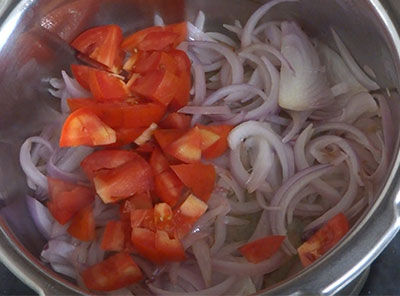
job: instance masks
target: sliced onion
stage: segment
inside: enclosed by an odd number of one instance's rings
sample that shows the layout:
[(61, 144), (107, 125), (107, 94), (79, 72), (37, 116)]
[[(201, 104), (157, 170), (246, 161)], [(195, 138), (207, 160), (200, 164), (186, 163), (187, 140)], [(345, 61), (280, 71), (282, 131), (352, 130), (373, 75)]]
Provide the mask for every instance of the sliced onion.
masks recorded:
[(29, 211), (35, 224), (39, 231), (46, 239), (50, 239), (51, 233), (52, 225), (54, 222), (54, 220), (50, 214), (47, 208), (40, 202), (36, 199), (30, 196), (26, 196), (26, 199)]
[(68, 76), (68, 75), (65, 71), (61, 71), (62, 76), (64, 80), (66, 87), (66, 89), (71, 96), (71, 97), (80, 98), (84, 98), (91, 97), (91, 94), (86, 90), (74, 79)]
[(232, 113), (231, 109), (227, 106), (226, 105), (222, 106), (186, 106), (177, 111), (180, 113), (190, 114), (203, 115), (231, 115)]
[(199, 266), (202, 275), (204, 280), (205, 286), (206, 287), (210, 287), (212, 279), (212, 273), (211, 256), (210, 249), (205, 239), (203, 239), (195, 242), (192, 246), (193, 253)]

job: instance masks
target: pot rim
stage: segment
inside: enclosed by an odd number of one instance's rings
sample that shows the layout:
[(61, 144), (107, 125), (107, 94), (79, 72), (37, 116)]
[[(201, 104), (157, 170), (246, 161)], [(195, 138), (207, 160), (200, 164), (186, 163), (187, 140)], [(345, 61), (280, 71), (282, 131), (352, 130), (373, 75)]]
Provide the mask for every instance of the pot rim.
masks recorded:
[[(370, 265), (370, 264), (384, 249), (394, 237), (400, 228), (400, 162), (399, 151), (397, 151), (396, 159), (385, 185), (376, 201), (368, 213), (364, 216), (339, 245), (314, 264), (281, 283), (260, 293), (266, 292), (270, 294), (289, 295), (293, 294), (300, 295), (318, 294), (325, 295), (331, 295), (340, 291)], [(0, 260), (18, 277), (25, 283), (41, 295), (52, 295), (83, 294), (87, 293), (63, 278), (43, 264), (26, 249), (18, 240), (7, 225), (4, 219), (0, 218)], [(387, 35), (394, 57), (397, 73), (400, 73), (400, 38), (397, 30), (386, 10), (381, 0), (368, 0), (366, 4), (370, 6), (378, 21), (385, 27)], [(13, 20), (17, 20), (27, 7), (27, 3), (33, 0), (3, 0), (0, 4), (0, 32), (8, 25), (12, 26)], [(0, 50), (5, 41), (3, 35), (0, 39)], [(323, 274), (328, 276), (315, 278), (314, 274)], [(379, 216), (379, 219), (373, 219), (373, 216)]]

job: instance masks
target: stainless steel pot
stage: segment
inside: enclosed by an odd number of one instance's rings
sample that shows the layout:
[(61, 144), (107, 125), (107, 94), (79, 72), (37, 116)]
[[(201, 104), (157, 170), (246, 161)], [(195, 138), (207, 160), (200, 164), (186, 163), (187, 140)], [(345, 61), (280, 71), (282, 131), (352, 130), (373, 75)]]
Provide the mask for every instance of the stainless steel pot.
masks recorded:
[[(47, 92), (48, 79), (60, 75), (61, 69), (66, 69), (74, 59), (73, 53), (62, 38), (69, 40), (82, 30), (94, 25), (117, 23), (127, 31), (151, 25), (154, 13), (159, 12), (168, 23), (194, 18), (200, 8), (207, 16), (206, 28), (220, 29), (220, 24), (232, 22), (236, 18), (244, 21), (264, 1), (258, 0), (79, 0), (81, 6), (58, 12), (54, 19), (45, 17), (52, 10), (74, 1), (62, 0), (0, 0), (0, 208), (0, 260), (26, 283), (41, 294), (70, 294), (83, 293), (80, 289), (48, 268), (37, 259), (45, 242), (36, 229), (28, 213), (24, 200), (27, 189), (24, 176), (19, 166), (18, 153), (22, 141), (28, 136), (38, 132), (45, 123), (53, 119), (48, 107), (57, 103)], [(295, 18), (313, 35), (330, 43), (329, 26), (334, 27), (338, 31), (361, 65), (368, 64), (375, 72), (381, 86), (397, 89), (400, 75), (400, 40), (396, 29), (400, 5), (399, 1), (357, 0), (301, 0), (294, 4), (285, 4), (273, 10), (273, 18)], [(395, 235), (399, 227), (399, 210), (400, 205), (399, 182), (400, 175), (398, 154), (400, 142), (396, 139), (396, 151), (384, 186), (375, 204), (359, 221), (341, 244), (317, 263), (267, 291), (272, 294), (333, 294), (339, 291), (359, 275), (385, 247)], [(390, 103), (396, 123), (400, 120), (400, 103), (393, 98)], [(398, 139), (399, 132), (396, 124), (396, 134)]]

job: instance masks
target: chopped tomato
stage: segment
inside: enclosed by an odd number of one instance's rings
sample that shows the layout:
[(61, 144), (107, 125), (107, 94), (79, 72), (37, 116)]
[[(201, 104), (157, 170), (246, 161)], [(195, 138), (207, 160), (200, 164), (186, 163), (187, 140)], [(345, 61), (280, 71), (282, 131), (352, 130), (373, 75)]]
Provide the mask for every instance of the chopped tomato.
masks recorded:
[(92, 241), (95, 237), (95, 224), (92, 205), (82, 209), (73, 217), (70, 225), (67, 230), (70, 235), (82, 241)]
[(167, 203), (172, 207), (176, 205), (181, 195), (183, 188), (183, 184), (175, 174), (174, 172), (169, 169), (160, 174), (155, 176), (154, 182), (155, 186), (155, 191), (158, 197), (163, 201)]
[(68, 104), (71, 110), (74, 111), (83, 108), (89, 109), (99, 117), (106, 124), (113, 128), (147, 128), (151, 123), (160, 121), (165, 113), (165, 107), (159, 104), (153, 103), (140, 103), (116, 102), (97, 102), (92, 99), (68, 99)]
[(134, 51), (139, 49), (144, 51), (159, 50), (163, 50), (176, 47), (180, 43), (186, 39), (187, 35), (187, 28), (186, 23), (180, 23), (176, 24), (170, 25), (163, 27), (153, 27), (147, 28), (143, 30), (138, 31), (132, 34), (123, 40), (121, 47), (126, 51)]
[(171, 239), (166, 231), (157, 230), (155, 236), (155, 247), (165, 261), (173, 261), (177, 262), (184, 261), (186, 258), (185, 252), (182, 244), (179, 239)]
[(200, 128), (201, 138), (201, 150), (203, 151), (209, 148), (217, 142), (220, 138), (221, 137), (217, 134), (209, 130)]
[(83, 65), (73, 64), (71, 66), (71, 70), (75, 79), (76, 79), (81, 86), (87, 90), (90, 90), (89, 81), (89, 74), (92, 70), (93, 72), (93, 68)]
[(129, 200), (132, 205), (132, 208), (137, 209), (152, 209), (153, 207), (152, 199), (150, 193), (147, 191), (145, 192), (138, 193), (129, 199)]
[(155, 230), (154, 217), (154, 209), (135, 209), (131, 211), (130, 217), (131, 227), (133, 228), (140, 227), (154, 231)]
[(99, 150), (101, 151), (96, 151), (87, 156), (81, 163), (81, 167), (89, 179), (93, 179), (96, 173), (101, 170), (109, 170), (120, 166), (128, 162), (135, 160), (141, 161), (141, 157), (137, 154), (135, 152), (123, 150)]
[(169, 169), (169, 165), (168, 161), (161, 151), (157, 148), (155, 148), (152, 153), (149, 162), (153, 172), (154, 176), (158, 175)]
[(174, 237), (175, 223), (173, 215), (173, 212), (170, 206), (166, 203), (159, 203), (154, 206), (154, 224), (156, 229), (165, 231), (169, 235)]
[(83, 145), (90, 146), (94, 146), (111, 144), (116, 142), (116, 132), (106, 124), (93, 112), (85, 108), (75, 111), (69, 115), (64, 124), (62, 130), (59, 145), (61, 147), (74, 147)]
[(48, 209), (52, 215), (59, 223), (63, 225), (70, 221), (74, 215), (84, 208), (91, 204), (94, 200), (94, 192), (90, 188), (61, 180), (48, 177), (49, 195), (49, 201), (47, 204)]
[(122, 251), (126, 249), (127, 242), (131, 243), (130, 242), (130, 235), (131, 229), (129, 224), (125, 222), (121, 221), (109, 221), (106, 226), (102, 239), (101, 244), (101, 248), (106, 251)]
[(164, 263), (164, 259), (156, 248), (155, 243), (155, 232), (148, 229), (138, 227), (134, 227), (132, 231), (131, 239), (134, 246), (139, 254), (151, 261), (157, 264), (161, 264)]
[(87, 288), (91, 290), (100, 291), (110, 291), (120, 289), (126, 286), (131, 285), (142, 280), (143, 276), (140, 269), (129, 254), (125, 253), (118, 253), (109, 257), (105, 260), (95, 265), (90, 267), (82, 272), (82, 278)]
[(190, 96), (191, 80), (191, 71), (190, 73), (191, 65), (190, 60), (185, 52), (178, 50), (174, 50), (167, 52), (174, 57), (176, 62), (178, 66), (179, 72), (177, 75), (179, 80), (179, 88), (177, 88), (176, 93), (174, 98), (171, 102), (170, 106), (169, 106), (171, 110), (176, 111), (188, 104)]
[(175, 231), (177, 239), (181, 239), (189, 233), (193, 227), (195, 223), (206, 211), (208, 207), (207, 204), (192, 194), (186, 198), (186, 199), (180, 206), (176, 211), (174, 217), (176, 225), (176, 231)]
[(181, 137), (169, 145), (165, 148), (165, 152), (174, 157), (186, 163), (195, 163), (200, 161), (201, 157), (201, 137), (200, 130), (196, 127), (186, 133)]
[(214, 166), (200, 163), (194, 164), (187, 164), (175, 165), (171, 166), (171, 168), (179, 178), (185, 186), (191, 189), (193, 193), (203, 201), (207, 202), (210, 196), (214, 189), (216, 174)]
[(100, 101), (115, 100), (121, 100), (130, 96), (130, 93), (128, 88), (122, 80), (104, 71), (97, 70), (89, 71), (89, 87), (92, 94), (95, 99)]
[(149, 156), (153, 151), (155, 148), (156, 150), (156, 144), (152, 141), (151, 140), (136, 148), (136, 152), (139, 153), (145, 157)]
[(212, 132), (220, 136), (220, 138), (218, 141), (208, 148), (202, 151), (202, 156), (207, 159), (211, 159), (216, 158), (222, 155), (228, 149), (228, 145), (227, 138), (229, 134), (233, 127), (234, 126), (228, 125), (212, 125), (208, 126), (199, 126), (200, 129), (204, 129)]
[(138, 137), (142, 135), (145, 130), (145, 128), (118, 128), (120, 129), (116, 129), (116, 133), (117, 139), (116, 143), (114, 145), (122, 146), (125, 145), (130, 144), (135, 141)]
[(277, 252), (286, 237), (284, 236), (267, 236), (251, 242), (246, 244), (238, 249), (244, 257), (251, 263), (258, 263), (265, 260), (269, 258)]
[(327, 223), (298, 248), (298, 253), (301, 261), (304, 267), (308, 266), (331, 249), (345, 236), (349, 229), (349, 224), (347, 219), (344, 214), (340, 213), (339, 214), (330, 219)]
[(190, 128), (191, 122), (191, 116), (179, 113), (170, 113), (159, 123), (160, 127), (167, 129), (177, 129), (186, 130)]
[(136, 160), (128, 162), (116, 168), (109, 170), (102, 170), (97, 172), (93, 180), (97, 194), (100, 196), (104, 203), (110, 203), (125, 199), (137, 193), (149, 191), (153, 185), (153, 178), (150, 165), (142, 158), (139, 155)]
[(131, 72), (133, 68), (139, 59), (145, 58), (149, 56), (150, 54), (151, 53), (147, 52), (137, 50), (136, 52), (132, 52), (131, 56), (129, 57), (125, 63), (124, 62), (123, 69), (127, 72)]
[(185, 52), (180, 50), (175, 49), (168, 52), (169, 55), (173, 56), (177, 64), (179, 70), (179, 74), (182, 73), (190, 73), (191, 67), (191, 63), (189, 59), (189, 58)]
[(120, 47), (123, 37), (121, 28), (116, 25), (107, 25), (93, 28), (85, 31), (72, 41), (71, 46), (80, 52), (86, 55), (90, 58), (108, 67), (109, 70), (118, 73), (121, 67), (121, 56)]
[(176, 74), (179, 72), (177, 64), (174, 57), (165, 52), (155, 51), (147, 56), (143, 55), (138, 59), (133, 68), (133, 72), (144, 74), (154, 70), (160, 70), (165, 69), (171, 73)]
[(158, 126), (156, 123), (152, 123), (148, 128), (143, 131), (143, 132), (134, 142), (136, 145), (141, 146), (145, 144), (152, 139), (152, 136), (155, 130), (157, 130)]
[(167, 106), (175, 96), (176, 88), (180, 87), (178, 79), (176, 75), (164, 69), (159, 70), (154, 70), (147, 73), (143, 76), (135, 81), (130, 88), (132, 92), (162, 104), (162, 105)]
[(157, 142), (163, 150), (170, 144), (177, 140), (185, 134), (185, 131), (177, 129), (159, 129), (154, 132), (154, 136)]

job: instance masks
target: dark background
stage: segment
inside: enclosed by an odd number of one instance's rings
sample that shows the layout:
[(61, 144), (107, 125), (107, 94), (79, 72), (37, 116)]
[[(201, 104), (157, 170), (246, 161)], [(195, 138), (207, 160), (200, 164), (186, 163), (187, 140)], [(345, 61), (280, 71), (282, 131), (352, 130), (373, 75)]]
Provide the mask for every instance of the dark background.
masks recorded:
[[(360, 295), (400, 295), (400, 234), (396, 236), (396, 237), (385, 250), (376, 260), (371, 266), (370, 272), (366, 283)], [(4, 265), (0, 264), (0, 295), (38, 295), (16, 278), (12, 273), (8, 271)]]

